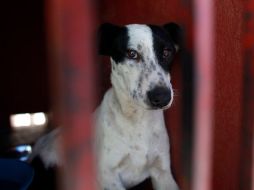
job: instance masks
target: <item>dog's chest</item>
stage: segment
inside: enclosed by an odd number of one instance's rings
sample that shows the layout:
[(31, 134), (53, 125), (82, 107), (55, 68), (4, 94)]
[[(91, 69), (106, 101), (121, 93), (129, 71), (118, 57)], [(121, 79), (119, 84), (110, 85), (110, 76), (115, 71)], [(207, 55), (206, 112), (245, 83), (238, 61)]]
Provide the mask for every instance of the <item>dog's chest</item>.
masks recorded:
[(114, 121), (115, 122), (109, 121), (108, 123), (113, 122), (108, 126), (104, 127), (103, 142), (104, 149), (108, 155), (112, 153), (112, 157), (117, 158), (121, 162), (122, 158), (124, 161), (121, 165), (131, 162), (131, 165), (136, 165), (138, 166), (147, 165), (150, 157), (148, 156), (153, 148), (153, 144), (150, 143), (153, 141), (153, 129), (148, 130), (147, 128), (149, 128), (147, 123), (131, 123), (119, 121), (120, 122)]
[(139, 115), (137, 113), (133, 115), (136, 116), (136, 120), (128, 117), (119, 110), (119, 108), (112, 97), (111, 90), (106, 95), (102, 104), (97, 110), (96, 119), (96, 131), (97, 148), (96, 150), (98, 154), (97, 156), (101, 177), (107, 181), (107, 176), (112, 176), (117, 175), (126, 187), (130, 187), (139, 183), (149, 176), (150, 169), (154, 162), (158, 156), (158, 150), (164, 149), (161, 139), (166, 138), (162, 111), (147, 111)]
[[(120, 177), (122, 181), (127, 187), (132, 186), (142, 181), (149, 176), (149, 169), (152, 162), (156, 156), (153, 152), (153, 146), (149, 143), (153, 140), (149, 132), (137, 127), (135, 130), (123, 130), (122, 133), (118, 131), (112, 131), (110, 130), (106, 132), (104, 144), (105, 147), (104, 152), (104, 160), (106, 167), (110, 168), (118, 172)], [(122, 126), (127, 127), (134, 127), (136, 126), (130, 126), (126, 124), (122, 124)]]
[(101, 142), (101, 155), (100, 157), (102, 165), (102, 168), (106, 168), (112, 171), (116, 171), (124, 184), (128, 187), (135, 185), (142, 181), (149, 176), (149, 171), (150, 167), (157, 156), (156, 151), (158, 148), (156, 142), (156, 138), (153, 134), (158, 133), (158, 127), (156, 127), (156, 118), (148, 118), (144, 120), (136, 122), (132, 122), (122, 119), (120, 116), (113, 119), (108, 117), (103, 117), (103, 122), (104, 126), (100, 126), (103, 132), (100, 136)]

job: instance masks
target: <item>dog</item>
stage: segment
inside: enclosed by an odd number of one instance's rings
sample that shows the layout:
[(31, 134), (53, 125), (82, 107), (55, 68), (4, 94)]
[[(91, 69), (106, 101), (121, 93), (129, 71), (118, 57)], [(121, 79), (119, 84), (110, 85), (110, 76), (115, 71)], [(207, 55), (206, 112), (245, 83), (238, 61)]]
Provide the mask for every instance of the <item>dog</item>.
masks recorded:
[[(151, 178), (154, 190), (178, 190), (179, 188), (172, 174), (170, 165), (169, 140), (164, 121), (163, 111), (172, 105), (174, 93), (171, 82), (170, 74), (170, 70), (173, 59), (179, 48), (180, 43), (179, 36), (181, 32), (181, 28), (175, 23), (169, 23), (162, 26), (139, 24), (132, 24), (124, 26), (120, 26), (108, 23), (100, 25), (99, 32), (99, 54), (110, 57), (111, 65), (111, 80), (112, 86), (105, 94), (102, 102), (95, 112), (95, 129), (96, 139), (95, 146), (97, 169), (98, 190), (125, 190), (134, 186), (140, 183), (146, 179)], [(34, 152), (30, 160), (36, 155), (39, 155), (47, 167), (55, 165), (62, 165), (61, 158), (56, 152), (58, 148), (55, 141), (59, 138), (61, 131), (58, 129), (39, 140), (34, 147)]]

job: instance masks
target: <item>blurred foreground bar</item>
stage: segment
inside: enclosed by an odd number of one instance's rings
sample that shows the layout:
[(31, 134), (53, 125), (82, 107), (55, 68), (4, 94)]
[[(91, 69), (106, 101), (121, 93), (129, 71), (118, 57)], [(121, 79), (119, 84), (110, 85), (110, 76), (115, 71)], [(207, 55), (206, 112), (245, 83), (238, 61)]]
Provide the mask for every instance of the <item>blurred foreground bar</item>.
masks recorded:
[(52, 108), (55, 115), (55, 124), (59, 126), (63, 127), (63, 132), (62, 150), (64, 162), (64, 166), (59, 172), (59, 188), (65, 190), (91, 190), (95, 189), (95, 180), (94, 159), (92, 146), (93, 144), (92, 111), (94, 94), (93, 84), (94, 77), (93, 68), (94, 58), (93, 54), (94, 50), (94, 27), (92, 2), (87, 0), (47, 0), (46, 5), (47, 28), (48, 36), (48, 50), (50, 66), (52, 99)]
[(194, 0), (194, 10), (195, 16), (194, 20), (195, 38), (195, 47), (196, 69), (195, 88), (196, 92), (195, 101), (195, 118), (194, 147), (193, 162), (194, 160), (192, 188), (194, 190), (208, 190), (212, 189), (211, 187), (212, 167), (211, 168), (212, 160), (212, 142), (213, 110), (214, 102), (213, 98), (214, 84), (214, 66), (215, 68), (214, 59), (214, 22), (213, 1), (207, 0)]

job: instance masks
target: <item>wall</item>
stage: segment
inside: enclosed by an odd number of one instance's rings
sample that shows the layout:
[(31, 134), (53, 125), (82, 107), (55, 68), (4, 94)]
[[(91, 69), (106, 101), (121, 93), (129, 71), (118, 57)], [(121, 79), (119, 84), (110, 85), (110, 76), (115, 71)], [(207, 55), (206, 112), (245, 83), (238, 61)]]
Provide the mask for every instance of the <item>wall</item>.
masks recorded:
[(46, 45), (44, 19), (44, 1), (34, 1), (30, 0), (24, 2), (4, 1), (1, 5), (2, 22), (1, 23), (1, 48), (0, 84), (2, 89), (0, 96), (0, 110), (10, 113), (29, 112), (48, 111), (49, 107), (48, 78), (47, 74), (46, 53)]
[(215, 75), (216, 79), (215, 84), (215, 100), (214, 141), (215, 142), (213, 158), (214, 160), (213, 174), (214, 188), (219, 186), (219, 189), (228, 189), (232, 190), (239, 189), (239, 171), (240, 167), (239, 163), (240, 153), (240, 141), (242, 125), (243, 77), (242, 48), (242, 26), (243, 6), (242, 2), (238, 0), (226, 1), (220, 1), (215, 1), (216, 9), (216, 60)]
[(30, 0), (26, 1), (2, 1), (0, 9), (1, 19), (0, 44), (1, 48), (0, 55), (0, 86), (1, 90), (0, 95), (0, 149), (10, 147), (9, 136), (11, 132), (9, 118), (10, 114), (20, 113), (47, 112), (49, 111), (49, 96), (47, 64), (46, 51), (46, 45), (44, 19), (44, 1), (40, 0), (37, 1)]

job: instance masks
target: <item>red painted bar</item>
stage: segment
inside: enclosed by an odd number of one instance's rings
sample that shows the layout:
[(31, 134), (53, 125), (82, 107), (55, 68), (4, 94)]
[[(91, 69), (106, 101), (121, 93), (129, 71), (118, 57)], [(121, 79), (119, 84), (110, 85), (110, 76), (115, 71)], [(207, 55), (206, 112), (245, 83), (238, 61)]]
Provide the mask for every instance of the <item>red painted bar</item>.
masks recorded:
[(94, 91), (93, 86), (95, 77), (93, 71), (94, 58), (93, 54), (95, 53), (94, 47), (95, 43), (94, 36), (93, 16), (91, 1), (81, 0), (48, 0), (46, 4), (46, 9), (48, 32), (48, 44), (51, 78), (53, 83), (51, 87), (53, 97), (52, 100), (52, 105), (55, 116), (55, 124), (63, 127), (62, 150), (62, 154), (64, 161), (64, 167), (59, 171), (60, 176), (59, 187), (64, 190), (91, 190), (95, 189), (95, 172), (93, 147), (92, 109), (94, 106)]
[(212, 182), (213, 180), (212, 189), (219, 190), (244, 190), (239, 187), (239, 169), (243, 164), (239, 161), (242, 156), (241, 151), (241, 143), (243, 115), (243, 83), (243, 56), (242, 52), (243, 22), (243, 1), (235, 0), (227, 0), (223, 1), (219, 0), (214, 0), (215, 6), (214, 12), (215, 14), (215, 55), (215, 74), (214, 81), (215, 85), (214, 90), (214, 107), (213, 148), (213, 152), (212, 157), (213, 161)]
[(212, 138), (213, 116), (213, 90), (214, 52), (214, 22), (214, 12), (213, 5), (212, 1), (208, 0), (194, 0), (194, 10), (195, 16), (194, 20), (195, 26), (195, 44), (196, 68), (196, 92), (195, 103), (196, 101), (195, 111), (194, 154), (193, 160), (194, 164), (193, 170), (194, 174), (193, 178), (192, 187), (193, 190), (211, 190), (211, 182), (212, 146)]
[[(250, 189), (254, 190), (254, 116), (253, 118), (254, 112), (254, 55), (254, 0), (246, 0), (244, 3), (244, 15), (243, 26), (244, 30), (243, 43), (244, 51), (243, 49), (244, 58), (245, 74), (244, 72), (245, 78), (245, 90), (244, 109), (245, 107), (244, 114), (244, 126), (246, 131), (248, 132), (246, 136), (241, 137), (247, 139), (247, 143), (245, 143), (245, 147), (243, 147), (245, 150), (245, 160), (243, 165), (244, 173), (244, 179), (242, 179), (242, 185), (244, 189)], [(247, 178), (247, 182), (243, 180)], [(243, 183), (244, 184), (248, 183), (244, 187)], [(253, 157), (250, 160), (249, 157)]]

